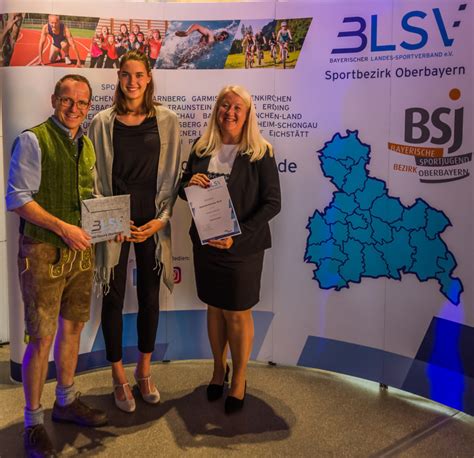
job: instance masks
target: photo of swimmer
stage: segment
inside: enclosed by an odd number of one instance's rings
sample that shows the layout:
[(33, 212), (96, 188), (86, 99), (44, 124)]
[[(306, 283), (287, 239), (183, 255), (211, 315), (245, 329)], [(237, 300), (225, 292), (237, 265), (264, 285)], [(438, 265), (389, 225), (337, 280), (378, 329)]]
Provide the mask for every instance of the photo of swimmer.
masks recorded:
[[(23, 13), (20, 18), (19, 13), (9, 13), (18, 15), (16, 21), (10, 28), (6, 27), (2, 33), (2, 53), (4, 66), (41, 66), (46, 65), (50, 66), (77, 67), (83, 66), (88, 56), (91, 41), (99, 18), (94, 18), (78, 16), (61, 16), (53, 14)], [(10, 48), (10, 54), (4, 52)], [(7, 56), (7, 64), (4, 63)]]
[(239, 21), (202, 21), (198, 22), (190, 21), (173, 21), (169, 25), (159, 57), (156, 63), (156, 68), (169, 69), (219, 69), (223, 68), (235, 34), (239, 25)]

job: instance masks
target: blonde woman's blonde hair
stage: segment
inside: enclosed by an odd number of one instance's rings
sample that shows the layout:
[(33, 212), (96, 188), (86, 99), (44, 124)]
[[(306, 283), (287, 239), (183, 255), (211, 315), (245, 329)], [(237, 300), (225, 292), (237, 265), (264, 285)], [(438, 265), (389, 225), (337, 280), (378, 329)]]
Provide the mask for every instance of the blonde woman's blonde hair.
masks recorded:
[(270, 156), (273, 156), (273, 146), (261, 135), (257, 120), (255, 107), (250, 94), (246, 89), (241, 86), (235, 85), (228, 85), (223, 88), (218, 95), (214, 106), (212, 112), (208, 127), (194, 146), (194, 150), (197, 156), (200, 157), (211, 155), (222, 146), (222, 141), (221, 133), (217, 121), (217, 114), (224, 98), (227, 94), (232, 93), (242, 98), (248, 110), (247, 118), (244, 124), (239, 146), (239, 153), (249, 155), (251, 162), (262, 159), (268, 150)]

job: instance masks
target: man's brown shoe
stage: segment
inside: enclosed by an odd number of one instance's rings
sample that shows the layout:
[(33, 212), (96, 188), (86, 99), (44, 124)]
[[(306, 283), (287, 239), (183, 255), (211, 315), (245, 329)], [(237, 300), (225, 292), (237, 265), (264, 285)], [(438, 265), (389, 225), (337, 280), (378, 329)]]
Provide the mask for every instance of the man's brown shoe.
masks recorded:
[(89, 426), (93, 427), (105, 425), (108, 421), (106, 413), (100, 410), (89, 407), (80, 400), (80, 393), (76, 393), (76, 398), (72, 403), (64, 407), (59, 406), (55, 401), (52, 412), (52, 420), (56, 422), (61, 422), (74, 423), (83, 426)]
[(25, 428), (23, 435), (24, 439), (24, 446), (27, 458), (45, 458), (56, 457), (57, 455), (45, 429), (43, 423)]

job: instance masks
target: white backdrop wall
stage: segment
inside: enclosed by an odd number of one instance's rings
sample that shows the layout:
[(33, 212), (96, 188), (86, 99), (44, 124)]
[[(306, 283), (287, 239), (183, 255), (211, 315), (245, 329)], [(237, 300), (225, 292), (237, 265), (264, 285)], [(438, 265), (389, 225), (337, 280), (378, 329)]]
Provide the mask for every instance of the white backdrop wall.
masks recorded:
[[(266, 253), (261, 300), (255, 309), (256, 337), (253, 359), (321, 368), (358, 376), (408, 390), (473, 414), (474, 321), (472, 281), (473, 197), (472, 174), (473, 120), (472, 63), (472, 2), (431, 1), (317, 1), (265, 2), (222, 4), (121, 3), (93, 4), (81, 2), (4, 2), (4, 10), (91, 17), (110, 22), (112, 4), (114, 18), (163, 21), (167, 30), (157, 69), (153, 71), (157, 86), (157, 99), (177, 112), (181, 119), (183, 162), (188, 155), (191, 142), (202, 132), (215, 95), (225, 83), (243, 84), (254, 94), (262, 132), (275, 146), (282, 188), (282, 213), (272, 222), (273, 248)], [(205, 329), (205, 306), (196, 298), (188, 230), (190, 219), (186, 205), (178, 200), (172, 222), (176, 287), (172, 297), (163, 290), (155, 359), (207, 358), (210, 354)], [(235, 68), (238, 55), (219, 61), (217, 50), (198, 56), (197, 61), (177, 58), (182, 45), (173, 32), (194, 22), (229, 31), (236, 40), (243, 24), (257, 29), (273, 21), (287, 20), (296, 29), (306, 23), (307, 30), (284, 71), (280, 64), (247, 69)], [(4, 149), (8, 153), (15, 135), (50, 115), (49, 96), (55, 81), (72, 68), (36, 66), (19, 39), (10, 68), (2, 68), (4, 107)], [(17, 379), (23, 350), (23, 327), (15, 264), (18, 219), (7, 216), (7, 247), (12, 375)], [(81, 344), (80, 370), (105, 364), (99, 305), (96, 301)], [(91, 80), (94, 96), (91, 115), (110, 104), (116, 77), (115, 69), (76, 69)], [(133, 281), (134, 261), (132, 257), (126, 302), (125, 361), (135, 358), (136, 302)], [(23, 44), (34, 35), (25, 25)], [(87, 41), (83, 57), (87, 64)]]

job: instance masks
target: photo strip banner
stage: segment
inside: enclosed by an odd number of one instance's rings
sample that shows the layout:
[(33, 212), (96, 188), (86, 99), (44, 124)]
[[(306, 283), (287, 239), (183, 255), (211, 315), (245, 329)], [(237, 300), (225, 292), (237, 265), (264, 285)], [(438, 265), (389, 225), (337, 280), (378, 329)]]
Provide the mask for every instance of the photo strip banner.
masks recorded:
[[(473, 15), (471, 1), (426, 0), (422, 5), (403, 0), (315, 2), (300, 1), (207, 4), (50, 2), (40, 7), (24, 1), (3, 1), (1, 63), (2, 68), (4, 173), (6, 179), (12, 142), (21, 131), (44, 120), (51, 112), (50, 95), (57, 79), (68, 73), (79, 73), (89, 78), (94, 92), (85, 128), (96, 113), (112, 105), (119, 57), (129, 49), (140, 49), (148, 55), (156, 85), (155, 100), (176, 112), (180, 120), (183, 168), (193, 142), (206, 128), (217, 93), (226, 84), (242, 84), (252, 93), (262, 133), (274, 146), (282, 188), (282, 210), (272, 223), (273, 248), (266, 251), (260, 303), (254, 309), (255, 333), (253, 359), (340, 372), (413, 392), (474, 415), (473, 213), (472, 153), (473, 147)], [(162, 288), (160, 302), (161, 311), (154, 360), (210, 358), (206, 327), (206, 305), (197, 300), (188, 231), (191, 220), (187, 204), (178, 199), (172, 220), (175, 290), (171, 296)], [(6, 215), (6, 241), (12, 378), (20, 380), (24, 327), (16, 268), (18, 218)], [(78, 370), (86, 370), (106, 365), (104, 340), (100, 326), (100, 299), (94, 299), (91, 318), (83, 333)], [(130, 258), (124, 322), (124, 362), (136, 359), (136, 324), (135, 259)]]
[[(3, 14), (2, 25), (3, 43), (0, 64), (4, 66), (24, 66), (47, 65), (59, 67), (77, 66), (88, 68), (118, 68), (118, 61), (123, 54), (134, 49), (147, 54), (152, 69), (219, 69), (278, 68), (289, 69), (295, 67), (311, 22), (311, 18), (280, 20), (271, 19), (249, 20), (174, 21), (145, 19), (130, 19), (102, 17), (90, 17), (17, 12)], [(280, 56), (279, 42), (288, 44)], [(288, 29), (281, 28), (282, 22), (287, 23)]]

